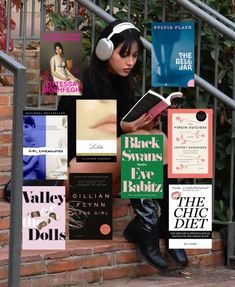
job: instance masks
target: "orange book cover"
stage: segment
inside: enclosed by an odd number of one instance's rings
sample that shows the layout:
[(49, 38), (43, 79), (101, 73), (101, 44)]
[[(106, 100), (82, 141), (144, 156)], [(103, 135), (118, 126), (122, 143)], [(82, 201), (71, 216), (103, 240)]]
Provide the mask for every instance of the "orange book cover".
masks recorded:
[(168, 177), (173, 178), (213, 178), (213, 144), (212, 146), (213, 138), (213, 113), (212, 109), (168, 109)]

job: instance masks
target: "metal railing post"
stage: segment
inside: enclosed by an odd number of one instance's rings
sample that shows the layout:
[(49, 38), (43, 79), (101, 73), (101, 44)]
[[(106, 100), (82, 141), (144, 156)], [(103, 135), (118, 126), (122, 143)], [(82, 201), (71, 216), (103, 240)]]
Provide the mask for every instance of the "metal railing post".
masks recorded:
[(22, 215), (22, 173), (23, 167), (22, 152), (23, 148), (22, 137), (22, 113), (25, 106), (26, 100), (26, 68), (17, 62), (12, 58), (1, 51), (0, 52), (0, 63), (3, 65), (14, 74), (13, 108), (12, 149), (12, 162), (11, 185), (12, 183), (11, 194), (10, 219), (10, 228), (9, 251), (8, 287), (18, 287), (20, 283), (20, 267), (21, 249)]

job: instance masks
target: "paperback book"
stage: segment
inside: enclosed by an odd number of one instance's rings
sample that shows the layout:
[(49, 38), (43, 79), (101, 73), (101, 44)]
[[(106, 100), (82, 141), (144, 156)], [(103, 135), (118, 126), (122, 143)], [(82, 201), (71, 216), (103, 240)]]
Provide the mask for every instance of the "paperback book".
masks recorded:
[(55, 95), (59, 96), (68, 95), (75, 95), (77, 96), (82, 95), (82, 86), (81, 82), (82, 70), (82, 54), (83, 47), (82, 42), (81, 33), (77, 32), (71, 32), (58, 31), (54, 32), (45, 32), (41, 33), (40, 44), (40, 65), (41, 91), (41, 95)]
[(177, 249), (181, 248), (186, 249), (212, 249), (212, 184), (202, 185), (192, 184), (194, 185), (169, 185), (169, 248), (173, 249)]
[(22, 224), (23, 228), (22, 233), (23, 237), (22, 242), (22, 249), (26, 250), (55, 249), (65, 249), (65, 186), (23, 186), (22, 205)]
[(86, 100), (80, 99), (76, 101), (76, 156), (77, 162), (116, 162), (117, 144), (117, 100), (101, 100), (95, 99)]
[(213, 178), (213, 146), (212, 142), (213, 138), (213, 113), (212, 109), (169, 109), (168, 112), (168, 177), (173, 178)]
[(121, 138), (121, 198), (163, 198), (163, 135), (122, 135)]
[(153, 87), (194, 87), (194, 22), (154, 22), (152, 25), (152, 84)]
[(183, 94), (180, 92), (174, 92), (167, 96), (166, 98), (159, 94), (151, 90), (149, 90), (133, 107), (123, 118), (122, 121), (129, 122), (130, 122), (134, 121), (146, 113), (149, 115), (153, 118), (157, 117), (159, 114), (168, 108), (172, 105), (178, 105), (182, 103), (183, 99)]
[(78, 240), (82, 239), (86, 240), (93, 239), (99, 239), (101, 240), (112, 239), (112, 174), (98, 173), (70, 173), (70, 184), (69, 189), (70, 193), (69, 206), (69, 239)]
[(68, 166), (67, 153), (67, 116), (65, 112), (51, 111), (24, 111), (23, 116), (23, 176), (24, 180), (63, 180), (67, 179)]

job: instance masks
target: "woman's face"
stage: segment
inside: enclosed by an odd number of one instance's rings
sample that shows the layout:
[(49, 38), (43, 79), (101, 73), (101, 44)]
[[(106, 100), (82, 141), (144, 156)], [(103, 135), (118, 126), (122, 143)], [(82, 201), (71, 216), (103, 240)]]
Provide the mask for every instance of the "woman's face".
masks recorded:
[(131, 47), (130, 52), (127, 51), (125, 55), (123, 56), (120, 55), (120, 51), (123, 45), (123, 43), (119, 44), (116, 49), (115, 48), (111, 57), (108, 61), (108, 70), (113, 74), (125, 77), (128, 76), (131, 71), (135, 65), (137, 61), (138, 53), (138, 46), (137, 42), (133, 42), (133, 43)]
[(105, 140), (112, 139), (116, 139), (116, 100), (77, 100), (77, 117), (76, 115), (77, 123), (77, 137), (79, 140), (100, 139)]
[(26, 138), (31, 137), (34, 130), (34, 127), (30, 125), (24, 123), (23, 128), (23, 134), (24, 138)]
[(62, 55), (62, 51), (61, 47), (57, 46), (55, 48), (55, 54), (60, 55)]

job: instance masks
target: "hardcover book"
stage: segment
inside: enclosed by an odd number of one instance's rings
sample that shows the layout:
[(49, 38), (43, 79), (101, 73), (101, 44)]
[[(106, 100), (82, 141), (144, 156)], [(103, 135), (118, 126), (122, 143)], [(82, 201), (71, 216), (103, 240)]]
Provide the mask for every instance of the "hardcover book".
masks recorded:
[(166, 98), (159, 94), (151, 90), (149, 90), (133, 107), (123, 118), (122, 121), (129, 122), (135, 121), (137, 119), (146, 113), (154, 118), (158, 116), (159, 114), (172, 105), (172, 104), (177, 105), (181, 103), (183, 99), (183, 94), (180, 92), (174, 92), (167, 96)]
[(77, 162), (116, 162), (117, 144), (117, 100), (100, 100), (96, 99), (84, 100), (80, 99), (76, 101), (76, 156)]
[(65, 249), (65, 187), (61, 186), (23, 186), (22, 209), (22, 224), (23, 228), (22, 233), (23, 237), (22, 242), (22, 249), (27, 250), (54, 249)]
[(59, 31), (55, 32), (45, 32), (41, 33), (40, 44), (40, 67), (41, 89), (41, 95), (56, 95), (60, 96), (67, 95), (76, 95), (78, 96), (82, 94), (82, 85), (81, 81), (82, 71), (82, 53), (83, 47), (82, 42), (81, 33), (77, 32), (64, 32)]
[(94, 173), (70, 173), (70, 181), (69, 220), (69, 239), (108, 239), (112, 239), (112, 174)]
[(121, 138), (121, 198), (163, 198), (163, 135), (122, 135)]
[(194, 22), (154, 22), (152, 25), (152, 84), (153, 87), (194, 87)]
[(182, 248), (185, 249), (211, 249), (212, 247), (212, 184), (202, 185), (192, 184), (194, 185), (169, 185), (169, 248), (176, 249)]
[(169, 109), (168, 112), (168, 177), (173, 178), (213, 178), (213, 147), (212, 143), (213, 137), (213, 111), (210, 109)]
[(51, 111), (24, 111), (23, 116), (23, 176), (24, 180), (63, 180), (67, 179), (68, 164), (67, 155), (67, 116), (65, 112)]

